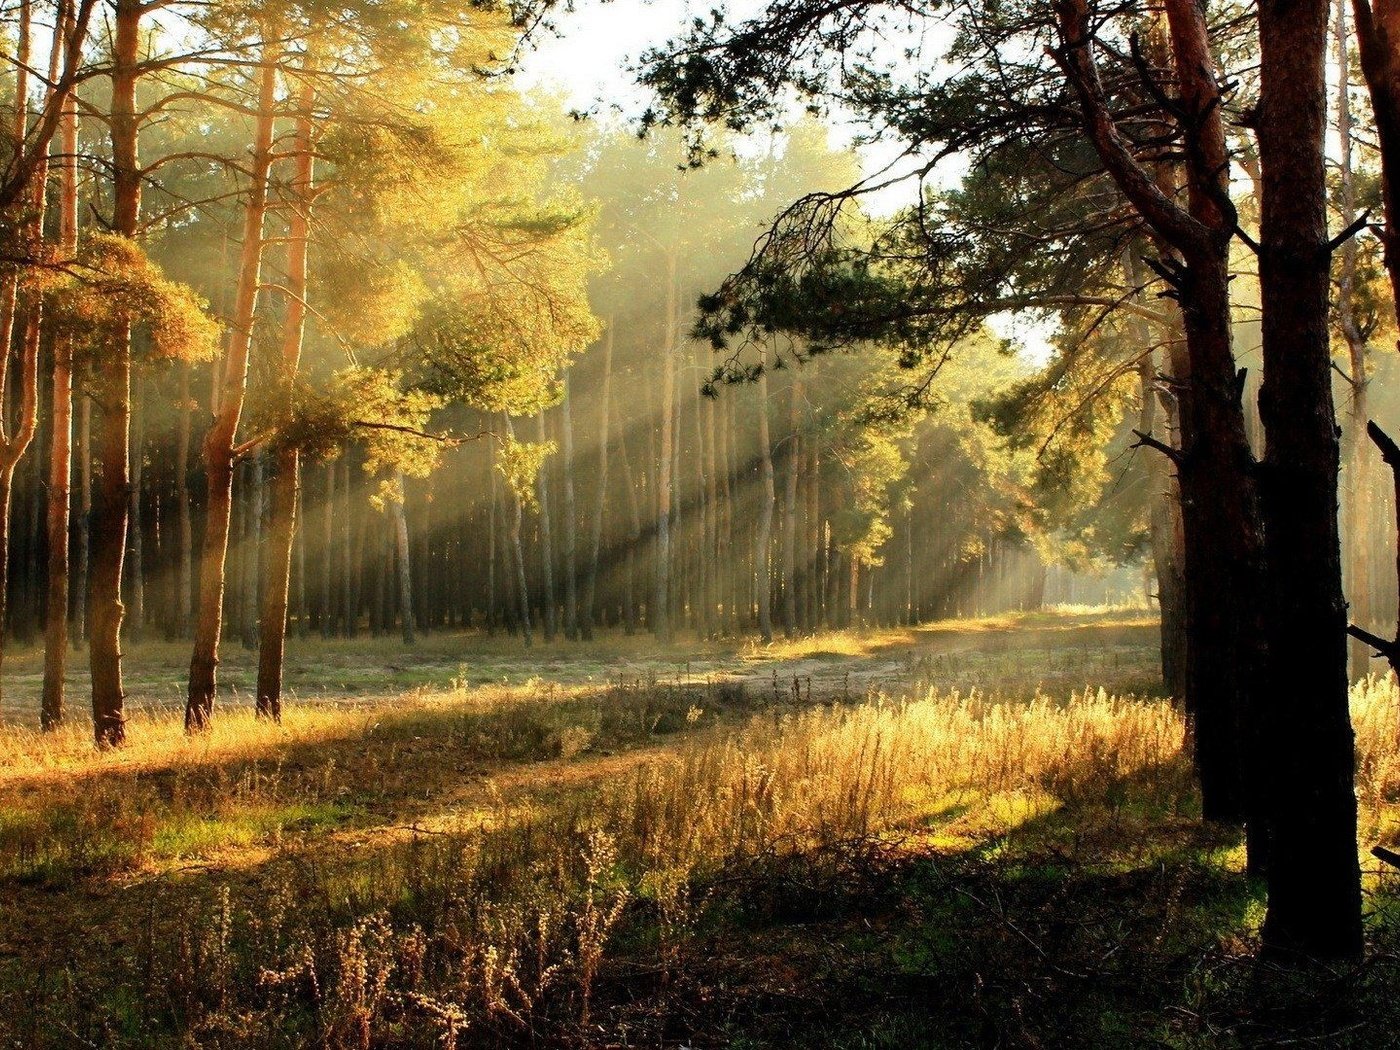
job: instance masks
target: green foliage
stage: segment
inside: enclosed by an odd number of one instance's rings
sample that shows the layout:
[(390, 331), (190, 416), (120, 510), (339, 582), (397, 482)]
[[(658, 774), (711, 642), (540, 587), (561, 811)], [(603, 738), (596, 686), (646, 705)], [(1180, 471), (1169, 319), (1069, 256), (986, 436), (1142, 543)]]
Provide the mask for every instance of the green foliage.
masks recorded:
[(70, 279), (57, 282), (49, 291), (48, 316), (57, 329), (73, 340), (77, 356), (98, 352), (107, 345), (114, 331), (135, 327), (147, 337), (137, 342), (152, 360), (210, 360), (218, 354), (220, 328), (207, 312), (207, 303), (186, 285), (170, 280), (136, 243), (117, 235), (93, 234), (84, 239)]
[(531, 510), (537, 509), (535, 482), (546, 460), (558, 450), (554, 441), (536, 442), (523, 442), (512, 437), (503, 438), (497, 448), (496, 467), (521, 505)]

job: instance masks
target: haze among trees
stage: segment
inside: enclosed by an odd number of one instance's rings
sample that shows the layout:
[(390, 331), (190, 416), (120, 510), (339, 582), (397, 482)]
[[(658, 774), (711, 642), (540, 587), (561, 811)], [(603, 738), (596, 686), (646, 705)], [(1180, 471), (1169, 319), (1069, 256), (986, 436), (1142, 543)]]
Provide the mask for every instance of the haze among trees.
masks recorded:
[(628, 67), (641, 106), (577, 110), (531, 63), (571, 52), (570, 76), (617, 57), (580, 53), (583, 19), (655, 18), (664, 8), (529, 0), (185, 3), (181, 0), (15, 0), (0, 11), (0, 346), (0, 1034), (13, 1046), (1382, 1046), (1400, 1026), (1395, 880), (1400, 861), (1400, 360), (1400, 5), (1387, 0), (751, 2), (669, 22)]

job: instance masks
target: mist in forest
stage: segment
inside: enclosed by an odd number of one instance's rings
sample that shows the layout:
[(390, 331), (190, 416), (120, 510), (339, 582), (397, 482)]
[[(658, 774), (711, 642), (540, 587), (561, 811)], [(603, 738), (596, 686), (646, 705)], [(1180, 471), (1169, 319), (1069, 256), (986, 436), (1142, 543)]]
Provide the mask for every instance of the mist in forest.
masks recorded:
[(673, 0), (341, 0), (8, 0), (0, 24), (0, 898), (0, 1043), (38, 1047), (1131, 1046), (1390, 1045), (1399, 1015), (1400, 722), (1400, 444), (1400, 0), (1054, 2), (736, 0), (699, 15)]

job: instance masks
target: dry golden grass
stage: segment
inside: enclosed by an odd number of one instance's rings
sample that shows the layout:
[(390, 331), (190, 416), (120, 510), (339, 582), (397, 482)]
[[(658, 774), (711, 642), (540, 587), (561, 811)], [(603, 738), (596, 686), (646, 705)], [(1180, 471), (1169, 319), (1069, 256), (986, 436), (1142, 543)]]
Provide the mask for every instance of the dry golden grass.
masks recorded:
[[(98, 754), (77, 727), (49, 737), (10, 728), (0, 732), (0, 879), (46, 882), (45, 907), (104, 892), (102, 941), (79, 922), (72, 942), (45, 946), (92, 978), (80, 1002), (63, 990), (37, 990), (0, 966), (0, 1001), (37, 1020), (86, 1011), (113, 1032), (104, 1011), (127, 1010), (125, 1045), (268, 1045), (271, 1038), (335, 1047), (370, 1046), (392, 1033), (404, 1045), (452, 1045), (468, 1030), (499, 1041), (594, 1023), (594, 999), (622, 930), (664, 970), (706, 918), (711, 897), (731, 873), (791, 857), (858, 854), (870, 842), (960, 853), (1043, 820), (1077, 822), (1087, 810), (1109, 815), (1125, 839), (1156, 818), (1188, 824), (1195, 805), (1181, 715), (1169, 702), (1096, 690), (1018, 698), (934, 689), (913, 697), (800, 708), (783, 697), (745, 696), (729, 687), (648, 682), (629, 687), (534, 685), (409, 694), (392, 704), (294, 707), (280, 727), (257, 722), (245, 711), (226, 711), (209, 735), (190, 741), (171, 711), (139, 714), (128, 750)], [(1400, 687), (1388, 676), (1359, 684), (1352, 697), (1366, 843), (1400, 835)], [(820, 638), (804, 652), (861, 654), (905, 643), (905, 632)], [(1227, 848), (1199, 862), (1229, 867), (1239, 858)], [(141, 883), (100, 881), (114, 870), (141, 873)], [(178, 866), (193, 856), (212, 861), (192, 877)]]

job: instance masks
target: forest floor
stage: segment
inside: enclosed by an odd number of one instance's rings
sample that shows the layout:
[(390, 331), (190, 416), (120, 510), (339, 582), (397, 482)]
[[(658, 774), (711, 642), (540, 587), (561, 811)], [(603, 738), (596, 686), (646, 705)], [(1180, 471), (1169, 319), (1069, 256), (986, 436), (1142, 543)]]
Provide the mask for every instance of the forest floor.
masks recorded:
[[(225, 708), (208, 737), (187, 741), (177, 719), (185, 647), (161, 642), (132, 646), (127, 664), (136, 706), (128, 749), (93, 753), (81, 724), (47, 739), (31, 731), (38, 657), (6, 654), (6, 718), (0, 743), (0, 1046), (557, 1046), (1048, 1047), (1383, 1046), (1400, 1027), (1400, 918), (1393, 877), (1366, 863), (1372, 951), (1364, 967), (1312, 975), (1303, 989), (1252, 961), (1263, 893), (1243, 875), (1239, 835), (1201, 825), (1176, 711), (1157, 695), (1156, 626), (1135, 613), (1045, 613), (827, 636), (767, 646), (604, 636), (589, 645), (432, 633), (410, 650), (389, 639), (295, 640), (288, 647), (288, 713), (280, 728), (256, 722), (246, 707), (252, 657), (235, 644), (224, 655)], [(1397, 688), (1389, 679), (1357, 691), (1364, 845), (1400, 840)]]

